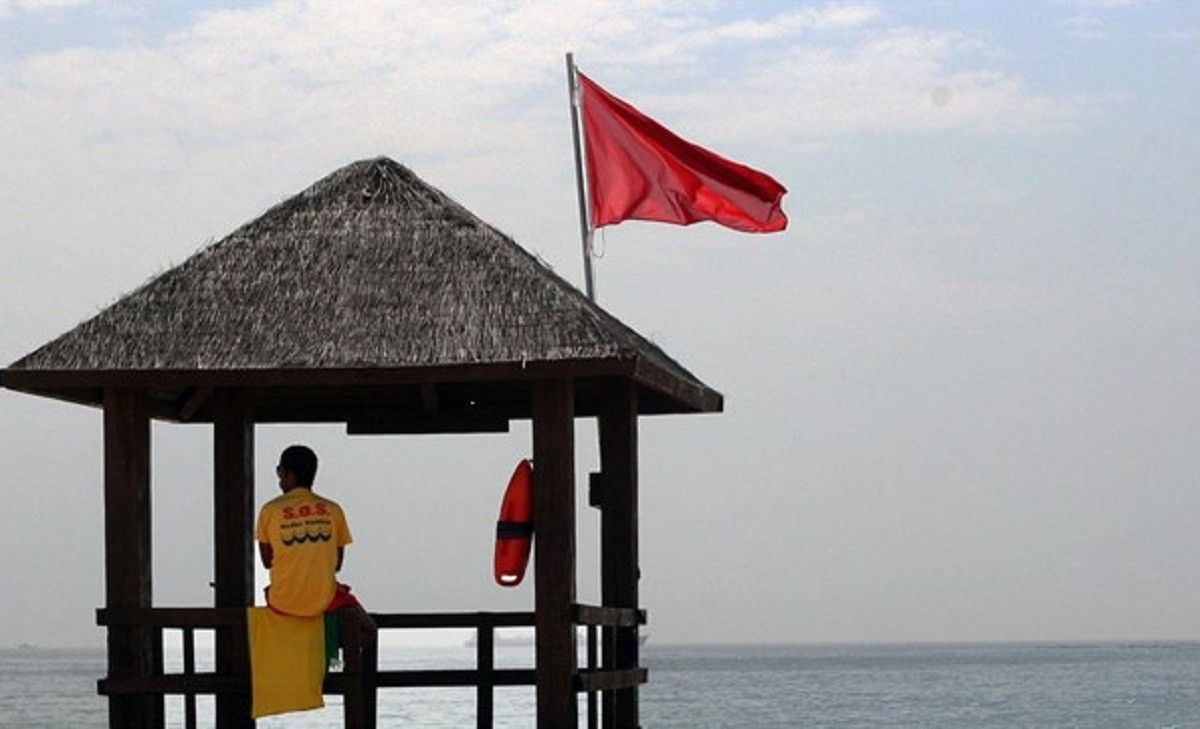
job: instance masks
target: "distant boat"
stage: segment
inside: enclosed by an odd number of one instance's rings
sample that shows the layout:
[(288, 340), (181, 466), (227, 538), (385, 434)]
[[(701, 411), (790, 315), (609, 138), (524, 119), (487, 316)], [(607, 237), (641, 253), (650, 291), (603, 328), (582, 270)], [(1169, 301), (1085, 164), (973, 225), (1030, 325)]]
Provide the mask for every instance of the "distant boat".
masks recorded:
[[(493, 639), (494, 647), (535, 647), (535, 634), (529, 631), (516, 634), (496, 634)], [(473, 634), (463, 643), (463, 647), (472, 648), (477, 647), (477, 634)], [(586, 632), (582, 630), (577, 630), (577, 640), (582, 644), (586, 644)], [(639, 646), (645, 645), (649, 637), (648, 633), (639, 633)]]

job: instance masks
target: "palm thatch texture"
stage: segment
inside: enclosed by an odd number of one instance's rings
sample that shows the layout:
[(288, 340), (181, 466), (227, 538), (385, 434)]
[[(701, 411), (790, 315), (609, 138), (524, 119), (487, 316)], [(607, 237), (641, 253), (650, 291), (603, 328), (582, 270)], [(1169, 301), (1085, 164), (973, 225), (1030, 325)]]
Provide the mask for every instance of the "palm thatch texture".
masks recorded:
[(195, 372), (397, 370), (507, 363), (625, 362), (657, 384), (657, 394), (671, 400), (686, 392), (688, 403), (660, 404), (660, 411), (719, 410), (721, 398), (656, 346), (590, 301), (510, 239), (391, 159), (379, 158), (350, 163), (139, 288), (85, 322), (12, 364), (2, 375), (4, 384), (35, 391), (36, 373), (57, 373), (59, 384), (84, 384), (70, 374), (129, 372)]

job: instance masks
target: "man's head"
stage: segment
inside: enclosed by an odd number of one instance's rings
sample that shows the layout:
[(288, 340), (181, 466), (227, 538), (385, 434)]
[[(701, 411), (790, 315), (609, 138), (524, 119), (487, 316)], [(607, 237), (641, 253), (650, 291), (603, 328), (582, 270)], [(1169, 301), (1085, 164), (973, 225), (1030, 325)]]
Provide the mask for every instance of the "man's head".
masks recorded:
[(285, 493), (295, 488), (311, 488), (317, 471), (318, 461), (316, 454), (308, 447), (301, 445), (292, 445), (282, 451), (276, 470), (281, 490)]

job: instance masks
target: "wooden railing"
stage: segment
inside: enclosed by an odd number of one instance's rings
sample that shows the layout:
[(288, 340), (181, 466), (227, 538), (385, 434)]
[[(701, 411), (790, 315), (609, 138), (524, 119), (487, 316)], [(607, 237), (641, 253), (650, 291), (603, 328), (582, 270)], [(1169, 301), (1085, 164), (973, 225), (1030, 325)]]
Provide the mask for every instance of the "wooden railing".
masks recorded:
[(605, 666), (614, 666), (616, 650), (616, 628), (635, 629), (647, 622), (647, 611), (627, 608), (600, 607), (576, 604), (574, 608), (574, 623), (586, 626), (586, 669), (576, 672), (576, 689), (587, 693), (587, 729), (596, 729), (599, 725), (599, 711), (598, 700), (600, 692), (633, 688), (647, 681), (649, 672), (643, 667), (625, 669), (611, 668), (599, 668), (597, 629), (603, 629)]
[[(326, 674), (324, 693), (343, 696), (345, 727), (373, 729), (377, 714), (376, 696), (378, 688), (476, 686), (477, 728), (492, 728), (495, 686), (536, 685), (535, 668), (496, 668), (494, 664), (495, 629), (510, 627), (533, 627), (536, 619), (532, 612), (496, 612), (369, 614), (357, 607), (338, 611), (342, 622), (343, 671)], [(109, 627), (132, 626), (182, 630), (183, 662), (182, 673), (100, 679), (97, 686), (101, 695), (136, 694), (183, 695), (186, 728), (196, 727), (196, 696), (249, 692), (249, 674), (228, 675), (195, 671), (195, 630), (245, 630), (246, 614), (242, 608), (114, 608), (97, 610), (97, 624)], [(587, 693), (588, 729), (598, 727), (597, 698), (601, 692), (633, 688), (647, 681), (646, 668), (601, 669), (597, 631), (604, 630), (604, 656), (613, 656), (616, 629), (635, 628), (647, 621), (644, 610), (574, 605), (574, 623), (586, 627), (586, 668), (575, 671), (575, 690)], [(472, 628), (476, 630), (476, 668), (467, 669), (378, 670), (377, 630), (437, 628)]]
[(531, 686), (536, 684), (535, 669), (519, 668), (496, 669), (494, 663), (494, 637), (496, 628), (534, 626), (534, 614), (529, 612), (466, 612), (462, 613), (409, 613), (372, 615), (380, 629), (437, 629), (474, 628), (476, 632), (476, 669), (395, 670), (378, 672), (378, 684), (380, 688), (403, 687), (435, 687), (476, 686), (476, 724), (479, 729), (490, 729), (493, 725), (494, 703), (494, 687), (499, 686)]
[[(157, 630), (178, 629), (182, 631), (182, 673), (151, 676), (104, 678), (97, 682), (100, 695), (145, 694), (183, 695), (184, 700), (184, 724), (187, 729), (196, 728), (196, 696), (249, 692), (249, 665), (239, 674), (200, 673), (195, 670), (195, 630), (246, 630), (246, 611), (242, 608), (110, 608), (97, 610), (97, 624), (108, 627), (149, 627)], [(343, 696), (345, 727), (374, 727), (377, 654), (376, 628), (370, 615), (360, 608), (344, 608), (338, 612), (341, 623), (342, 672), (328, 673), (322, 690), (326, 694)]]

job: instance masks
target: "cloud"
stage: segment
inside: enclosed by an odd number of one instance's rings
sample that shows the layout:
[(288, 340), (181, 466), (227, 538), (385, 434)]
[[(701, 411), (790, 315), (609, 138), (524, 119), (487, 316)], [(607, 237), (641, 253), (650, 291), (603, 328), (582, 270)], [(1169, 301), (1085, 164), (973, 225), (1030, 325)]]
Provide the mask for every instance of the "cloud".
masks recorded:
[(685, 38), (690, 46), (699, 47), (726, 41), (738, 42), (772, 40), (791, 36), (806, 31), (824, 31), (862, 26), (881, 17), (882, 13), (878, 8), (866, 5), (842, 5), (819, 8), (803, 8), (787, 12), (765, 19), (752, 19), (712, 25), (692, 33)]
[(1142, 7), (1146, 4), (1146, 0), (1070, 0), (1073, 5), (1080, 7), (1103, 10), (1115, 10)]
[(46, 11), (78, 6), (92, 3), (95, 0), (0, 0), (0, 18), (15, 10), (30, 12)]
[[(634, 102), (653, 101), (699, 125), (760, 136), (772, 134), (794, 141), (863, 131), (906, 132), (933, 129), (1026, 129), (1070, 115), (1072, 102), (1031, 94), (1018, 77), (997, 69), (956, 70), (978, 45), (958, 34), (930, 30), (873, 28), (883, 14), (873, 6), (857, 4), (801, 8), (766, 17), (727, 22), (673, 4), (600, 2), (487, 6), (473, 4), (335, 4), (282, 0), (258, 8), (212, 11), (157, 44), (73, 49), (25, 57), (0, 70), (0, 107), (11, 110), (0, 122), (7, 137), (85, 150), (171, 151), (231, 146), (277, 150), (309, 140), (350, 140), (367, 149), (436, 150), (443, 154), (487, 154), (503, 138), (522, 153), (562, 123), (562, 51), (572, 47), (604, 73), (597, 75)], [(851, 37), (826, 42), (824, 32), (851, 31)], [(23, 154), (21, 146), (8, 145), (0, 158)]]
[(657, 32), (639, 32), (636, 36), (637, 41), (624, 50), (624, 60), (646, 65), (659, 65), (679, 66), (711, 61), (713, 54), (731, 48), (768, 44), (808, 34), (854, 29), (871, 23), (884, 15), (876, 6), (849, 4), (794, 9), (764, 18), (753, 18), (724, 22), (714, 21), (711, 17), (701, 14), (671, 14), (661, 17), (664, 26)]
[(1200, 40), (1200, 28), (1177, 28), (1159, 32), (1156, 37), (1163, 40), (1174, 42), (1186, 42)]
[(1064, 20), (1061, 25), (1068, 34), (1074, 37), (1087, 40), (1106, 40), (1110, 35), (1109, 26), (1107, 21), (1101, 18), (1093, 16), (1074, 16)]
[[(706, 14), (703, 6), (602, 1), (537, 5), (328, 3), (282, 0), (258, 7), (211, 11), (153, 42), (103, 43), (0, 59), (0, 226), (6, 254), (37, 261), (50, 277), (95, 250), (122, 250), (135, 227), (143, 259), (96, 263), (96, 296), (135, 285), (128, 272), (165, 268), (308, 181), (350, 160), (387, 153), (435, 184), (446, 184), (462, 202), (522, 241), (554, 241), (574, 224), (569, 132), (562, 53), (573, 48), (592, 77), (687, 138), (780, 175), (811, 150), (854, 143), (859, 135), (904, 135), (954, 130), (969, 134), (1020, 134), (1058, 128), (1079, 114), (1081, 100), (1035, 93), (980, 40), (957, 32), (889, 26), (886, 17), (866, 5), (825, 6), (754, 17), (752, 26)], [(6, 282), (17, 301), (38, 301), (36, 276)], [(30, 334), (71, 322), (42, 322), (35, 311), (15, 317)], [(575, 265), (574, 259), (534, 247), (557, 267)], [(662, 55), (672, 45), (693, 51)]]
[[(984, 47), (979, 41), (960, 33), (916, 28), (896, 28), (872, 32), (849, 46), (816, 43), (796, 44), (778, 54), (769, 65), (722, 77), (720, 83), (685, 92), (662, 94), (654, 103), (686, 121), (686, 126), (700, 129), (704, 138), (778, 145), (781, 139), (797, 145), (854, 134), (903, 134), (956, 129), (978, 133), (1020, 133), (1059, 127), (1075, 118), (1084, 104), (1084, 99), (1054, 97), (1031, 92), (1019, 76), (993, 68), (955, 68)], [(724, 109), (727, 113), (713, 114), (713, 109)]]
[[(44, 237), (55, 226), (98, 233), (97, 218), (130, 208), (185, 212), (196, 221), (192, 229), (156, 212), (142, 222), (144, 238), (173, 242), (146, 253), (145, 270), (179, 262), (208, 236), (228, 229), (285, 193), (349, 160), (385, 153), (409, 165), (434, 184), (450, 180), (463, 202), (523, 240), (551, 240), (570, 219), (570, 144), (562, 53), (573, 48), (592, 77), (686, 137), (736, 159), (776, 170), (793, 158), (861, 134), (902, 135), (955, 129), (974, 134), (1021, 133), (1056, 128), (1076, 115), (1081, 102), (1032, 92), (974, 37), (920, 28), (888, 28), (881, 14), (861, 6), (831, 6), (756, 18), (753, 31), (671, 3), (606, 3), (527, 5), (321, 3), (283, 0), (259, 7), (209, 12), (158, 41), (37, 52), (0, 63), (0, 165), (10, 183), (0, 183), (0, 219), (12, 253), (53, 250), (46, 266), (68, 266), (76, 248)], [(515, 222), (508, 209), (526, 199), (544, 201), (550, 212)], [(46, 199), (91, 201), (68, 214), (44, 205)], [(109, 221), (104, 245), (121, 246), (121, 226)], [(663, 47), (701, 48), (701, 36), (709, 49), (662, 57)], [(216, 192), (205, 185), (217, 179), (239, 181)], [(83, 250), (87, 236), (65, 237)], [(114, 278), (110, 290), (137, 283)], [(113, 277), (138, 266), (112, 267)]]

